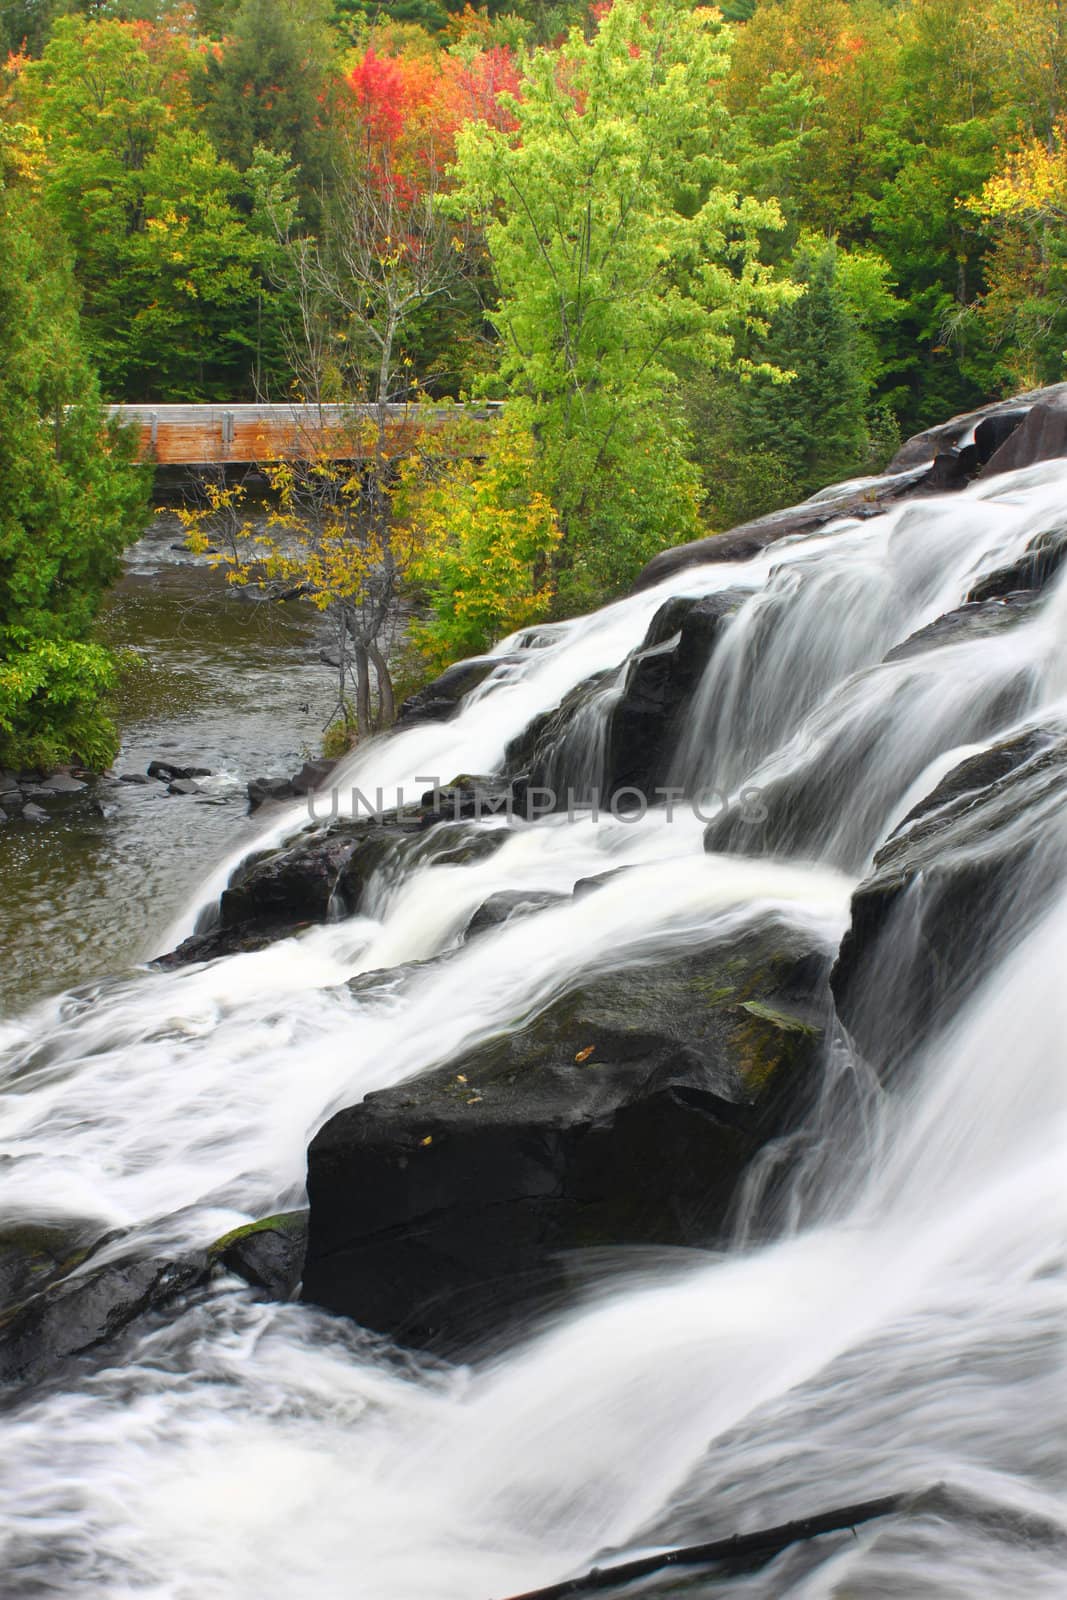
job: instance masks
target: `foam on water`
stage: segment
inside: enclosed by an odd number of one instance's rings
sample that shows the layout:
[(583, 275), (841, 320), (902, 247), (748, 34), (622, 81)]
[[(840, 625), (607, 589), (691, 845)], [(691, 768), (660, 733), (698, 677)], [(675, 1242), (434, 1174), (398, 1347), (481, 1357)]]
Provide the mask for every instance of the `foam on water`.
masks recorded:
[[(9, 1413), (0, 1463), (0, 1556), (12, 1600), (42, 1592), (116, 1600), (477, 1600), (525, 1590), (591, 1564), (601, 1550), (719, 1537), (875, 1495), (947, 1481), (976, 1504), (1064, 1525), (1062, 1456), (1050, 1424), (1063, 1398), (1064, 1093), (1067, 822), (1047, 813), (1032, 870), (1060, 886), (1037, 923), (1026, 872), (1005, 908), (1004, 955), (962, 1012), (932, 1037), (864, 1140), (832, 1124), (822, 1128), (816, 1201), (799, 1231), (715, 1259), (698, 1252), (624, 1253), (578, 1304), (474, 1370), (412, 1359), (302, 1306), (265, 1306), (228, 1280), (177, 1316), (139, 1327), (101, 1360)], [(0, 1204), (3, 1214), (91, 1216), (165, 1246), (206, 1241), (237, 1221), (299, 1200), (307, 1139), (335, 1108), (438, 1063), (478, 1038), (521, 1022), (577, 976), (705, 943), (771, 917), (801, 926), (829, 951), (844, 931), (854, 878), (895, 823), (958, 761), (1008, 731), (1063, 717), (1067, 692), (1067, 580), (1013, 629), (882, 665), (888, 649), (963, 600), (978, 576), (1012, 559), (1061, 513), (1067, 470), (1059, 462), (798, 541), (746, 564), (696, 569), (592, 616), (501, 645), (497, 670), (454, 719), (371, 744), (339, 773), (337, 787), (417, 791), (429, 778), (494, 769), (510, 739), (583, 680), (621, 665), (666, 597), (740, 587), (752, 591), (708, 669), (678, 761), (688, 785), (804, 783), (821, 771), (832, 798), (788, 860), (704, 854), (701, 821), (685, 807), (631, 821), (579, 814), (514, 825), (496, 853), (459, 867), (413, 856), (401, 876), (381, 880), (368, 912), (256, 952), (177, 972), (148, 972), (45, 1004), (0, 1032)], [(1013, 1599), (1062, 1593), (1059, 1552), (983, 1521), (926, 1514), (788, 1554), (764, 1573), (715, 1586), (716, 1594)], [(630, 872), (464, 944), (469, 916), (499, 888), (561, 890), (617, 865)], [(168, 943), (217, 897), (233, 862), (213, 873)], [(277, 842), (307, 819), (297, 806), (270, 825), (260, 843)], [(380, 983), (348, 989), (348, 978), (385, 969)]]

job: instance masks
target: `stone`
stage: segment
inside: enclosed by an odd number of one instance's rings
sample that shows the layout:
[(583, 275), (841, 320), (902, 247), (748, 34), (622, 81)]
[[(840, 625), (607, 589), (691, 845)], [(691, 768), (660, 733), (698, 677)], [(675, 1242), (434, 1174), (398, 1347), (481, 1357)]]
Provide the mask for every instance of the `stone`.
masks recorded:
[(1067, 455), (1067, 396), (1052, 400), (1040, 400), (1031, 406), (1025, 417), (999, 444), (981, 469), (980, 476), (984, 479)]
[(875, 857), (871, 871), (853, 894), (850, 925), (842, 942), (831, 980), (839, 1015), (861, 1054), (889, 1082), (909, 1063), (932, 1022), (947, 1023), (1004, 949), (999, 909), (1006, 896), (1016, 894), (1025, 875), (1025, 898), (1036, 919), (1059, 883), (1058, 875), (1044, 866), (1044, 850), (1067, 806), (1067, 729), (1033, 729), (967, 759), (946, 776), (902, 822)]
[(147, 786), (151, 781), (147, 774), (137, 773), (125, 773), (120, 775), (119, 782), (125, 784), (143, 786)]
[(68, 1360), (116, 1337), (137, 1318), (204, 1282), (209, 1265), (205, 1255), (162, 1261), (132, 1256), (95, 1267), (90, 1265), (59, 1279), (24, 1301), (0, 1313), (0, 1383), (35, 1383), (58, 1372)]
[(395, 726), (403, 729), (427, 721), (446, 721), (455, 715), (464, 696), (483, 682), (504, 660), (499, 657), (476, 657), (453, 665), (437, 678), (401, 703)]
[(250, 813), (258, 810), (260, 806), (267, 803), (292, 799), (297, 795), (290, 779), (273, 779), (260, 777), (248, 781), (247, 788)]
[(86, 783), (67, 774), (57, 773), (48, 778), (44, 785), (45, 790), (54, 795), (68, 796), (84, 792), (87, 787)]
[(185, 767), (169, 761), (153, 760), (147, 768), (147, 776), (168, 784), (190, 780), (200, 777), (211, 776), (211, 770), (193, 766)]
[(202, 792), (200, 786), (194, 781), (190, 779), (176, 779), (168, 784), (167, 793), (174, 796), (191, 796)]
[(51, 819), (46, 811), (34, 803), (29, 803), (24, 806), (22, 813), (23, 820), (36, 824), (49, 823)]
[(304, 1209), (269, 1217), (232, 1231), (214, 1244), (209, 1251), (209, 1257), (272, 1299), (285, 1301), (293, 1298), (301, 1279), (307, 1240), (308, 1212)]
[(530, 915), (554, 905), (566, 902), (570, 897), (562, 893), (545, 890), (517, 890), (513, 891), (499, 891), (488, 898), (471, 917), (463, 934), (463, 944), (491, 929), (496, 929), (516, 919)]
[(711, 1246), (720, 1242), (731, 1198), (748, 1160), (763, 1143), (794, 1123), (812, 1091), (830, 1011), (826, 978), (831, 958), (780, 926), (768, 926), (725, 948), (711, 948), (589, 979), (554, 1000), (532, 1021), (332, 1117), (311, 1143), (308, 1164), (310, 1222), (302, 1298), (409, 1344), (449, 1354), (463, 1353), (567, 1290), (566, 1250), (620, 1244)]
[(621, 694), (609, 714), (602, 799), (608, 806), (627, 789), (633, 791), (633, 807), (663, 803), (656, 797), (656, 786), (664, 783), (690, 700), (728, 622), (747, 597), (747, 591), (731, 589), (696, 599), (672, 599), (656, 613), (640, 649), (629, 660)]
[(917, 657), (932, 648), (992, 635), (1016, 625), (1031, 615), (1035, 605), (1035, 597), (1027, 593), (1017, 593), (1001, 598), (968, 603), (940, 617), (893, 648), (885, 657), (886, 663)]
[(974, 585), (967, 598), (970, 603), (999, 598), (1006, 599), (1022, 591), (1044, 591), (1058, 575), (1067, 561), (1067, 525), (1044, 531), (1032, 540), (1024, 553), (1018, 560), (987, 575)]

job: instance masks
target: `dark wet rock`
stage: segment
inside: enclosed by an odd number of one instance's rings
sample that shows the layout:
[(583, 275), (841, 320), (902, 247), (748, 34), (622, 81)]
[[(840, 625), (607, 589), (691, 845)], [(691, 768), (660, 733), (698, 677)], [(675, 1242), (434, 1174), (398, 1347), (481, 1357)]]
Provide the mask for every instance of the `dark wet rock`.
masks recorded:
[(0, 1314), (22, 1302), (81, 1265), (100, 1242), (99, 1230), (81, 1222), (43, 1223), (26, 1221), (0, 1223)]
[[(156, 963), (167, 968), (229, 954), (253, 951), (334, 917), (352, 915), (361, 909), (368, 884), (403, 851), (412, 851), (430, 862), (460, 864), (490, 854), (503, 842), (503, 830), (473, 828), (468, 822), (453, 820), (455, 812), (436, 803), (432, 792), (426, 803), (384, 813), (380, 818), (342, 819), (310, 826), (287, 845), (251, 856), (236, 870), (220, 900), (218, 925), (198, 932)], [(475, 804), (475, 779), (457, 780), (458, 816), (491, 815), (496, 787)]]
[(36, 1382), (54, 1373), (65, 1361), (115, 1337), (139, 1317), (203, 1282), (208, 1270), (207, 1256), (193, 1256), (162, 1262), (135, 1256), (77, 1270), (0, 1314), (0, 1382)]
[(119, 776), (119, 782), (125, 784), (143, 786), (147, 786), (151, 781), (147, 774), (143, 773), (124, 773)]
[(209, 1257), (273, 1299), (288, 1300), (295, 1294), (302, 1276), (307, 1236), (308, 1212), (304, 1209), (269, 1217), (232, 1231), (214, 1244), (209, 1251)]
[(325, 786), (339, 763), (338, 758), (319, 757), (306, 761), (299, 771), (289, 780), (293, 793), (299, 796), (314, 792)]
[(7, 824), (10, 820), (7, 812), (0, 808), (0, 826)]
[(223, 928), (251, 922), (271, 922), (286, 918), (296, 922), (325, 922), (333, 899), (339, 891), (341, 872), (359, 845), (378, 845), (382, 840), (373, 823), (349, 826), (338, 823), (300, 838), (295, 844), (254, 859), (241, 867), (221, 896), (220, 911)]
[(1032, 615), (1036, 602), (1035, 597), (1026, 593), (1018, 593), (1001, 598), (969, 603), (937, 619), (892, 649), (884, 659), (888, 662), (908, 659), (922, 654), (930, 649), (983, 638), (1012, 627)]
[(250, 813), (258, 810), (261, 805), (271, 802), (284, 801), (295, 798), (295, 792), (289, 779), (274, 779), (260, 777), (248, 781), (247, 788)]
[(164, 760), (152, 760), (147, 769), (147, 776), (166, 784), (171, 784), (211, 775), (210, 770), (194, 766), (188, 767)]
[(903, 444), (886, 470), (892, 474), (913, 470), (940, 454), (967, 448), (973, 441), (978, 443), (979, 467), (989, 461), (1026, 419), (1032, 407), (1038, 404), (1061, 406), (1067, 397), (1067, 384), (1059, 384), (1021, 394), (1005, 400), (994, 402), (956, 416), (941, 424), (914, 435)]
[(671, 756), (683, 724), (689, 701), (713, 652), (731, 618), (747, 597), (747, 591), (731, 589), (696, 599), (675, 598), (667, 602), (654, 617), (641, 648), (630, 658), (621, 694), (612, 708), (609, 720), (602, 799), (609, 805), (626, 790), (632, 791), (633, 807), (657, 804), (657, 787), (665, 782)]
[(1067, 394), (1036, 402), (1017, 426), (1007, 434), (985, 463), (980, 474), (983, 479), (1067, 455)]
[(646, 589), (689, 567), (711, 563), (745, 562), (783, 538), (812, 534), (839, 519), (879, 515), (894, 502), (927, 488), (929, 465), (923, 462), (910, 472), (906, 471), (859, 488), (843, 486), (840, 492), (779, 510), (723, 533), (661, 551), (641, 570), (633, 590)]
[[(575, 765), (584, 765), (587, 752), (586, 728), (582, 724), (583, 713), (614, 683), (621, 683), (621, 670), (612, 668), (592, 675), (574, 687), (557, 706), (534, 718), (520, 734), (510, 742), (505, 753), (504, 771), (524, 778), (527, 789), (545, 790), (557, 797), (556, 809), (563, 809), (567, 802), (566, 790), (572, 781)], [(572, 751), (568, 746), (573, 739), (578, 747)]]
[(610, 882), (632, 871), (633, 867), (624, 865), (593, 875), (578, 879), (573, 886), (573, 899), (579, 900), (594, 892)]
[(290, 778), (278, 779), (259, 777), (250, 780), (247, 786), (250, 814), (266, 803), (285, 801), (315, 793), (326, 786), (339, 763), (339, 758), (319, 757), (306, 761), (299, 771)]
[(967, 597), (970, 602), (999, 598), (1006, 598), (1021, 591), (1043, 591), (1059, 573), (1067, 560), (1067, 525), (1044, 531), (1033, 539), (1024, 554), (1015, 562), (995, 570), (976, 583)]
[(47, 823), (51, 820), (47, 812), (35, 803), (26, 803), (22, 811), (23, 820), (36, 824), (42, 824)]
[(202, 792), (200, 786), (191, 779), (176, 779), (167, 785), (167, 794), (175, 796), (191, 796)]
[[(908, 1060), (935, 1020), (947, 1022), (1003, 951), (1001, 908), (1010, 895), (1036, 918), (1058, 885), (1063, 864), (1055, 852), (1067, 801), (1067, 732), (1035, 729), (963, 761), (910, 813), (875, 857), (872, 870), (853, 895), (851, 924), (842, 943), (831, 981), (840, 1016), (862, 1054), (888, 1079)], [(1007, 923), (1018, 938), (1014, 917)]]
[(428, 721), (446, 721), (455, 715), (464, 696), (483, 682), (501, 663), (500, 657), (478, 657), (453, 665), (437, 678), (404, 701), (400, 707), (395, 726), (400, 729)]
[(47, 779), (44, 788), (53, 795), (62, 796), (70, 796), (83, 793), (88, 785), (83, 781), (65, 773), (56, 773)]
[(708, 949), (586, 980), (517, 1031), (464, 1052), (446, 1065), (340, 1112), (316, 1136), (309, 1153), (310, 1228), (302, 1297), (416, 1346), (461, 1351), (566, 1289), (568, 1268), (559, 1253), (578, 1247), (619, 1244), (708, 1245), (717, 1241), (740, 1174), (754, 1150), (797, 1118), (813, 1082), (829, 1010), (826, 956), (814, 953), (797, 934), (769, 927), (725, 949)]
[(515, 793), (510, 779), (488, 775), (463, 774), (438, 788), (427, 791), (421, 796), (420, 804), (431, 818), (441, 818), (453, 821), (474, 820), (489, 816), (506, 814), (514, 805)]
[(463, 938), (464, 943), (480, 934), (522, 917), (531, 915), (550, 906), (566, 902), (570, 897), (565, 894), (546, 890), (500, 891), (492, 895), (481, 905), (468, 922)]

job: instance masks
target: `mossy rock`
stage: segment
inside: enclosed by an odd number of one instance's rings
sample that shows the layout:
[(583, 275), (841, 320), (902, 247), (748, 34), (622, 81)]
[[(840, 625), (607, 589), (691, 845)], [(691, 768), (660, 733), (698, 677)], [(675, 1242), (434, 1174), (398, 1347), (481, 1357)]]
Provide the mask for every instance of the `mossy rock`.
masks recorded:
[(290, 1299), (300, 1283), (307, 1240), (307, 1209), (274, 1215), (232, 1230), (214, 1243), (208, 1251), (209, 1260), (222, 1266), (274, 1299)]

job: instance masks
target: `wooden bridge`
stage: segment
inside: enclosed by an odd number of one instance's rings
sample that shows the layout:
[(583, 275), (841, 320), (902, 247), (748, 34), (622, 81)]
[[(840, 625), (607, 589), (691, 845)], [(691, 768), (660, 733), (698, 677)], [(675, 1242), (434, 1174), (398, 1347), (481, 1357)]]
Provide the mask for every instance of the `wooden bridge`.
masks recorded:
[[(371, 405), (268, 405), (124, 404), (111, 406), (111, 414), (139, 431), (138, 459), (156, 464), (199, 466), (258, 463), (274, 460), (364, 460), (377, 449), (379, 409)], [(474, 456), (484, 454), (484, 429), (502, 409), (499, 401), (476, 405), (390, 405), (385, 408), (385, 445), (388, 455), (405, 456), (428, 434), (441, 434), (443, 447), (448, 454)]]

